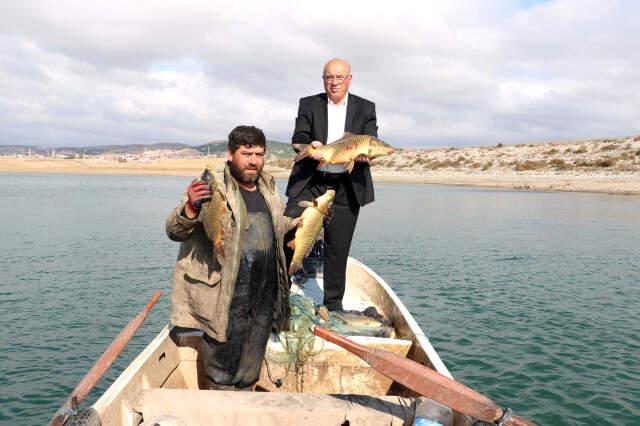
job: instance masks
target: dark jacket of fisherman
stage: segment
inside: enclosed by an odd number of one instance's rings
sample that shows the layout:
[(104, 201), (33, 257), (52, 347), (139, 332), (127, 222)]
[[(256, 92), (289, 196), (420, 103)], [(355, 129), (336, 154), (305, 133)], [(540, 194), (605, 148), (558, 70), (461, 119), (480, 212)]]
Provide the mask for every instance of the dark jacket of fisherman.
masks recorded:
[[(201, 221), (202, 214), (192, 221), (182, 215), (188, 196), (183, 195), (182, 201), (169, 215), (166, 220), (166, 233), (171, 240), (181, 242), (179, 253), (174, 274), (171, 321), (176, 326), (200, 329), (219, 342), (225, 342), (227, 338), (228, 315), (243, 250), (243, 238), (248, 225), (248, 214), (237, 181), (231, 176), (228, 164), (222, 173), (217, 173), (218, 185), (226, 196), (228, 213), (223, 219), (225, 257), (221, 265), (214, 255), (213, 243), (207, 237)], [(283, 216), (284, 206), (277, 191), (274, 178), (263, 170), (258, 184), (272, 217), (276, 242), (277, 273), (278, 285), (277, 297), (274, 309), (273, 325), (277, 331), (288, 330), (290, 314), (289, 299), (289, 289), (283, 249), (283, 235), (293, 227), (292, 219)]]

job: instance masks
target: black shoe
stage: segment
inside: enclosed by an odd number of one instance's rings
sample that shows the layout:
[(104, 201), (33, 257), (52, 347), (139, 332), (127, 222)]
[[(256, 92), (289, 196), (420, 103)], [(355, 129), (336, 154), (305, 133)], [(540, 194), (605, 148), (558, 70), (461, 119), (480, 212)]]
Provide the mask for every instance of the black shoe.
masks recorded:
[(296, 284), (298, 287), (303, 288), (304, 284), (307, 280), (307, 276), (304, 272), (303, 270), (300, 270), (296, 272), (290, 277), (290, 283), (292, 284)]
[(218, 384), (212, 380), (208, 377), (206, 377), (206, 389), (209, 390), (230, 391), (235, 391), (237, 390), (235, 386), (233, 385), (222, 385)]

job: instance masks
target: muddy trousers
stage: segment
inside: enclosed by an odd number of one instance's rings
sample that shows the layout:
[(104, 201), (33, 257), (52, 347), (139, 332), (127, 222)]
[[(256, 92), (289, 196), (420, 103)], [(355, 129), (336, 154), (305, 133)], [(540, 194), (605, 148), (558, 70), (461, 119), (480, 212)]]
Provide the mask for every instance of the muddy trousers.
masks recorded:
[(239, 388), (244, 388), (252, 385), (258, 381), (267, 343), (272, 329), (273, 319), (273, 310), (275, 298), (275, 291), (271, 292), (257, 302), (254, 309), (246, 295), (246, 290), (241, 289), (236, 284), (236, 292), (230, 308), (229, 318), (228, 341), (222, 343), (204, 334), (201, 348), (203, 353), (204, 368), (208, 379), (219, 385), (230, 385)]
[(226, 342), (219, 342), (205, 334), (201, 346), (205, 373), (208, 379), (216, 385), (231, 386), (242, 389), (253, 385), (258, 381), (267, 344), (273, 325), (274, 306), (276, 299), (277, 276), (273, 234), (270, 216), (249, 214), (250, 227), (245, 236), (245, 244), (233, 296), (230, 307)]

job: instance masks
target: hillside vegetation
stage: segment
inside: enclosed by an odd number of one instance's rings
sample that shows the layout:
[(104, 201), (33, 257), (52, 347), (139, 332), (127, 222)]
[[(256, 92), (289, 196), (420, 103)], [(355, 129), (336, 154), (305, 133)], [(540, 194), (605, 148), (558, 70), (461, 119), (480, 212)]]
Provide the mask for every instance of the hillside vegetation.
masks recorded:
[(430, 149), (424, 150), (403, 150), (390, 156), (374, 160), (373, 164), (378, 168), (397, 171), (408, 170), (419, 172), (426, 172), (443, 169), (472, 173), (529, 172), (588, 173), (596, 171), (621, 172), (640, 172), (640, 136), (623, 138), (567, 142), (555, 142), (535, 144), (503, 145), (461, 148)]
[[(529, 144), (484, 146), (476, 147), (430, 149), (401, 149), (393, 155), (373, 160), (372, 164), (374, 172), (404, 172), (422, 174), (428, 174), (435, 171), (477, 174), (496, 174), (511, 172), (574, 174), (606, 172), (610, 174), (622, 172), (640, 172), (640, 136), (611, 139), (598, 139), (582, 141)], [(272, 159), (267, 163), (271, 166), (281, 169), (291, 168), (294, 154), (292, 150), (288, 157)]]

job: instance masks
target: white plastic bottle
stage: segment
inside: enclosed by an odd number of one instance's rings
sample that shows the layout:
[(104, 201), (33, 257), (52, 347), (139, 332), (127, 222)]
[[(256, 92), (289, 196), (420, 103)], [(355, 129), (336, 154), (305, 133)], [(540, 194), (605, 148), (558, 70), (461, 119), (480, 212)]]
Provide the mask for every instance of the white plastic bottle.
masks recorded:
[(453, 413), (450, 408), (425, 397), (421, 397), (416, 400), (416, 407), (413, 425), (416, 426), (453, 426)]

